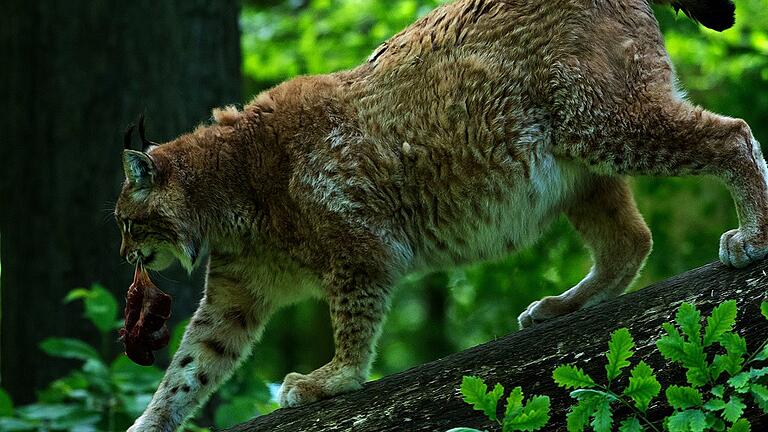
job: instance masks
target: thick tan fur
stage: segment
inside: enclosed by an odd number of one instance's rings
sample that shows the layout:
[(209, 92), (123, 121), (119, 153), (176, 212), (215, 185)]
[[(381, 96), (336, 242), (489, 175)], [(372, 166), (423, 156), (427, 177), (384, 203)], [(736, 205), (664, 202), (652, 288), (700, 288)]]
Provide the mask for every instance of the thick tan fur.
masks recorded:
[(173, 431), (218, 387), (248, 352), (274, 309), (310, 296), (322, 296), (329, 303), (337, 353), (328, 364), (307, 375), (288, 374), (280, 391), (280, 403), (291, 407), (359, 388), (367, 377), (393, 285), (403, 274), (499, 257), (529, 245), (563, 211), (591, 249), (595, 264), (587, 278), (564, 294), (534, 303), (518, 318), (523, 328), (621, 294), (636, 276), (651, 248), (650, 233), (638, 212), (624, 175), (714, 175), (733, 191), (741, 226), (723, 235), (719, 258), (728, 265), (744, 266), (768, 254), (768, 198), (765, 161), (745, 121), (712, 114), (675, 96), (673, 71), (654, 17), (646, 1), (520, 0), (460, 0), (437, 9), (379, 47), (365, 64), (351, 71), (294, 79), (262, 94), (240, 111), (230, 107), (213, 111), (216, 122), (143, 153), (125, 151), (126, 183), (115, 210), (124, 230), (123, 254), (133, 261), (141, 257), (150, 268), (164, 268), (175, 254), (188, 268), (196, 265), (202, 250), (210, 250), (205, 295), (154, 398), (131, 431)]

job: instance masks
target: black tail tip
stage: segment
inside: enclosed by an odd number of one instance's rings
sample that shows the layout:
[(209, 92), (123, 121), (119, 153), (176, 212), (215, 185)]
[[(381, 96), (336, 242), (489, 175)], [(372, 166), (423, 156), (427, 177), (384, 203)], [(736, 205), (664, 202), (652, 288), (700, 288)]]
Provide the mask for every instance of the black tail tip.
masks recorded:
[(735, 22), (735, 5), (732, 0), (680, 0), (672, 5), (677, 9), (681, 9), (692, 19), (711, 29), (718, 31), (723, 31), (733, 26)]

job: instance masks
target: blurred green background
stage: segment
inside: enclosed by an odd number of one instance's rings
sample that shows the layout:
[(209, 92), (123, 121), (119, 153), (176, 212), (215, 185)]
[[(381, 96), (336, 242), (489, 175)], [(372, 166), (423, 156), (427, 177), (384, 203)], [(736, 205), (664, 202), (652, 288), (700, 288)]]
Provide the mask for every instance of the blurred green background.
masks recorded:
[[(587, 273), (591, 259), (578, 237), (564, 219), (559, 220), (534, 247), (501, 261), (479, 264), (442, 273), (408, 276), (400, 285), (379, 346), (374, 378), (397, 372), (517, 330), (516, 316), (531, 302), (548, 294), (558, 294), (579, 281)], [(442, 2), (431, 0), (274, 0), (238, 3), (239, 12), (241, 104), (259, 92), (296, 75), (325, 73), (353, 67), (363, 61), (377, 45)], [(160, 368), (139, 368), (116, 353), (115, 331), (120, 325), (123, 286), (93, 287), (76, 290), (67, 295), (68, 307), (83, 308), (92, 331), (35, 341), (47, 355), (77, 360), (67, 365), (73, 372), (57, 374), (64, 377), (35, 390), (35, 405), (13, 404), (6, 391), (0, 393), (0, 430), (123, 430), (142, 409), (161, 374)], [(768, 143), (768, 9), (764, 0), (737, 0), (736, 27), (723, 33), (709, 31), (667, 8), (655, 9), (681, 83), (692, 101), (711, 110), (748, 121), (758, 139)], [(733, 204), (723, 184), (704, 178), (638, 178), (633, 180), (639, 206), (654, 234), (654, 248), (636, 288), (715, 260), (720, 233), (737, 225)], [(333, 348), (326, 304), (318, 302), (305, 302), (280, 312), (270, 323), (264, 337), (248, 361), (200, 413), (193, 423), (202, 426), (229, 426), (276, 408), (270, 396), (285, 374), (292, 371), (308, 372), (330, 360)], [(176, 341), (197, 298), (193, 296), (185, 310), (177, 312)], [(4, 291), (19, 289), (3, 279)], [(15, 332), (14, 324), (5, 324), (2, 332)], [(16, 229), (7, 220), (2, 232)], [(181, 133), (183, 129), (163, 132), (170, 136)], [(163, 352), (160, 366), (167, 364), (167, 355)], [(98, 274), (93, 280), (108, 280)]]

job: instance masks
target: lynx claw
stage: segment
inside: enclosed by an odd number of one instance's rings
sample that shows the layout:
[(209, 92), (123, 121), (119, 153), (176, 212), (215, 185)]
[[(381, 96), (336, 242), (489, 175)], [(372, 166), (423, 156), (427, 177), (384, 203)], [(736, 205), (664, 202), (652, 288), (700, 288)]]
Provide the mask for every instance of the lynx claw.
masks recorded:
[(743, 268), (754, 262), (758, 261), (768, 256), (768, 245), (761, 246), (756, 246), (757, 242), (748, 238), (741, 230), (735, 229), (725, 232), (721, 237), (719, 255), (720, 261), (725, 265), (737, 268)]

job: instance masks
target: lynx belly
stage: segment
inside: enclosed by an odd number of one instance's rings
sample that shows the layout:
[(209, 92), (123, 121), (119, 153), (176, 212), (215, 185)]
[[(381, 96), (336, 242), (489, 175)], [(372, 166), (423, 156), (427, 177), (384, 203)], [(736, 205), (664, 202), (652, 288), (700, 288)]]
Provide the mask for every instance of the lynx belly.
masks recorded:
[(558, 159), (550, 153), (533, 154), (530, 161), (528, 177), (506, 178), (489, 173), (486, 184), (491, 193), (453, 197), (453, 202), (445, 206), (459, 209), (460, 216), (446, 224), (437, 224), (434, 236), (427, 236), (421, 250), (415, 257), (416, 268), (431, 269), (470, 263), (476, 261), (497, 259), (533, 243), (559, 214), (568, 198), (578, 189), (582, 179), (588, 175), (584, 168), (576, 164)]

